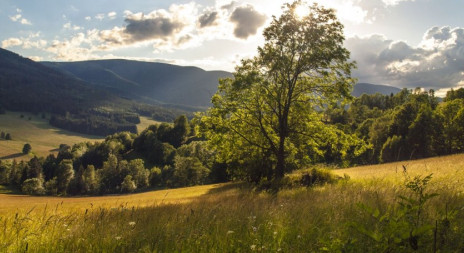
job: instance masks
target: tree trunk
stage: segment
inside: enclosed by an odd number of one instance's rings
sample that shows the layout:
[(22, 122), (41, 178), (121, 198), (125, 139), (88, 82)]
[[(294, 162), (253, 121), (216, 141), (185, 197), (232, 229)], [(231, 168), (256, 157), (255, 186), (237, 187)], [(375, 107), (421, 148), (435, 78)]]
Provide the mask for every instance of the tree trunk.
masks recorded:
[(285, 169), (285, 150), (284, 146), (285, 142), (285, 137), (281, 136), (280, 138), (278, 150), (277, 155), (276, 153), (277, 158), (277, 162), (275, 170), (275, 179), (278, 180), (282, 179), (284, 177)]

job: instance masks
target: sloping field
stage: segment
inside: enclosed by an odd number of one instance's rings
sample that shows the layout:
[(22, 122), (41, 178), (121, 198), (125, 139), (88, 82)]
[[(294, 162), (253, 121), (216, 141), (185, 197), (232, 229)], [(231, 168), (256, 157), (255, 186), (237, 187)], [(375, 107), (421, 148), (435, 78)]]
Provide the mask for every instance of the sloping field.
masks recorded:
[[(51, 153), (56, 153), (60, 144), (67, 144), (71, 146), (77, 143), (91, 141), (89, 142), (101, 141), (105, 138), (98, 136), (86, 135), (64, 130), (54, 127), (49, 124), (47, 119), (42, 119), (41, 115), (36, 115), (28, 113), (12, 112), (7, 112), (7, 114), (0, 114), (0, 132), (10, 133), (13, 139), (8, 141), (0, 139), (0, 159), (5, 159), (28, 160), (35, 155), (44, 157)], [(159, 123), (146, 117), (141, 117), (141, 123), (137, 126), (139, 132), (152, 124)], [(28, 155), (22, 155), (22, 149), (25, 143), (29, 143), (32, 147), (32, 153)]]
[(426, 175), (432, 174), (433, 179), (431, 182), (431, 186), (444, 190), (446, 188), (456, 192), (464, 192), (464, 154), (458, 154), (447, 156), (430, 158), (410, 161), (406, 161), (376, 165), (362, 166), (338, 170), (334, 170), (335, 173), (341, 176), (345, 174), (349, 175), (352, 181), (375, 184), (380, 183), (403, 184), (406, 176), (410, 178), (419, 175), (425, 176)]
[(188, 202), (205, 194), (221, 186), (220, 184), (197, 186), (187, 188), (160, 190), (141, 193), (122, 195), (96, 196), (82, 197), (60, 197), (38, 196), (33, 196), (14, 194), (9, 193), (4, 188), (3, 193), (0, 193), (0, 213), (19, 211), (28, 211), (32, 209), (42, 210), (46, 207), (50, 209), (58, 208), (67, 212), (72, 211), (77, 211), (94, 208), (117, 208), (122, 206), (129, 207), (138, 207), (154, 206), (163, 204), (184, 203)]
[[(79, 134), (50, 126), (47, 119), (42, 119), (40, 115), (35, 115), (27, 113), (12, 112), (8, 112), (5, 114), (0, 115), (0, 131), (11, 134), (13, 140), (0, 140), (0, 159), (5, 159), (28, 160), (34, 156), (47, 156), (48, 154), (56, 152), (60, 144), (65, 144), (72, 145), (76, 143), (89, 141), (92, 142), (102, 140), (103, 137)], [(26, 155), (22, 155), (22, 149), (25, 143), (29, 143), (32, 147), (32, 154)]]

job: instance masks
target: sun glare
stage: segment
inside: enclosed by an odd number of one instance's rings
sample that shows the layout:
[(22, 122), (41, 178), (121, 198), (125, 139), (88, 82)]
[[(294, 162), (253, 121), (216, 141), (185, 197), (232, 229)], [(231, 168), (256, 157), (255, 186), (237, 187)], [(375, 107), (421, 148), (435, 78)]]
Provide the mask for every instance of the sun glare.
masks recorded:
[(300, 5), (296, 7), (294, 12), (297, 18), (300, 19), (301, 19), (309, 15), (310, 10), (307, 6), (303, 5)]

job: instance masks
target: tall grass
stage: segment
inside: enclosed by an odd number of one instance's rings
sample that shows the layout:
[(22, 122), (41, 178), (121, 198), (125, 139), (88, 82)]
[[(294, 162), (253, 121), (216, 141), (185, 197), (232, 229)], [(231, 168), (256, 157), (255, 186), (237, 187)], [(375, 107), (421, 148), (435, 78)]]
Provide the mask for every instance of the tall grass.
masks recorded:
[[(411, 196), (411, 192), (405, 187), (406, 179), (393, 173), (381, 178), (373, 177), (360, 179), (353, 173), (353, 180), (311, 188), (297, 188), (284, 190), (276, 194), (255, 191), (243, 185), (227, 184), (214, 188), (189, 202), (163, 203), (147, 206), (122, 203), (111, 207), (89, 206), (84, 209), (70, 209), (59, 203), (27, 210), (10, 210), (0, 217), (0, 252), (223, 252), (379, 252), (379, 243), (354, 228), (351, 224), (359, 224), (377, 233), (385, 233), (385, 221), (381, 223), (368, 212), (359, 207), (360, 203), (393, 220), (401, 209), (399, 196)], [(427, 192), (440, 194), (426, 203), (421, 214), (421, 223), (431, 225), (432, 229), (419, 239), (419, 252), (454, 252), (463, 250), (464, 214), (461, 209), (464, 205), (464, 199), (460, 191), (453, 188), (458, 179), (454, 176), (455, 181), (449, 182), (443, 170), (443, 178), (439, 174), (431, 180)], [(404, 246), (394, 252), (408, 252), (413, 250)], [(449, 173), (457, 172), (452, 168)]]

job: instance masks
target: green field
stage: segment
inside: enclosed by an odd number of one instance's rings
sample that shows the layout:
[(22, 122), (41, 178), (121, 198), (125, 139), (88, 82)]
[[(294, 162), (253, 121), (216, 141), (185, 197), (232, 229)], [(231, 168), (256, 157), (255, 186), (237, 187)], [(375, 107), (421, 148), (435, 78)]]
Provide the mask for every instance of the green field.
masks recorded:
[[(340, 175), (348, 174), (351, 178), (332, 185), (325, 185), (312, 188), (298, 188), (283, 190), (276, 194), (256, 191), (243, 184), (222, 184), (115, 196), (66, 198), (58, 197), (35, 197), (12, 194), (0, 194), (1, 210), (0, 223), (3, 227), (0, 231), (0, 252), (255, 252), (461, 252), (464, 248), (464, 202), (462, 181), (464, 183), (464, 155), (450, 156), (382, 165), (358, 167), (334, 171)], [(436, 193), (440, 195), (423, 202), (419, 209), (415, 203), (409, 210), (400, 204), (405, 198), (416, 199), (416, 195), (404, 185), (418, 176), (422, 178), (432, 173), (432, 179), (428, 185), (422, 185), (423, 194)], [(403, 164), (408, 174), (403, 173)]]
[[(10, 133), (12, 137), (11, 141), (0, 140), (0, 159), (5, 159), (28, 160), (35, 155), (44, 157), (51, 153), (56, 153), (60, 144), (65, 144), (72, 145), (76, 143), (91, 141), (89, 142), (101, 141), (104, 139), (100, 136), (94, 136), (81, 134), (64, 130), (50, 126), (47, 119), (42, 119), (40, 115), (36, 115), (28, 113), (12, 112), (8, 112), (5, 114), (0, 115), (0, 132)], [(141, 117), (141, 122), (138, 126), (139, 131), (145, 129), (148, 125), (158, 123), (145, 117)], [(25, 143), (31, 144), (32, 148), (32, 153), (28, 155), (22, 155), (22, 149)]]

